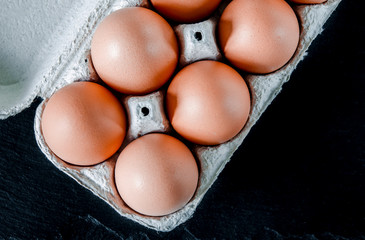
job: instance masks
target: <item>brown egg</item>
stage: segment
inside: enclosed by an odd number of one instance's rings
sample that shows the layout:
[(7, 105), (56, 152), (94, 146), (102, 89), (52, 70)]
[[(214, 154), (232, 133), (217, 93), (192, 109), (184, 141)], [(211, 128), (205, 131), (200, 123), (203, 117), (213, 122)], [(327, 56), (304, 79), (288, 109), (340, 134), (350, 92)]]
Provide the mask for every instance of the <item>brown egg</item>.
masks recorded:
[(126, 119), (124, 111), (121, 105), (117, 99), (110, 91), (98, 84), (90, 82), (76, 82), (62, 88), (52, 95), (46, 104), (42, 115), (41, 124), (42, 133), (45, 141), (54, 154), (66, 162), (77, 165), (93, 165), (102, 162), (111, 156), (118, 150), (122, 143), (126, 132)]
[(121, 197), (129, 207), (142, 214), (152, 216), (160, 216), (169, 214), (178, 210), (188, 203), (194, 194), (197, 187), (198, 179), (198, 168), (195, 160), (191, 152), (183, 143), (171, 136), (159, 133), (154, 133), (140, 137), (129, 144), (121, 153), (116, 163), (115, 170), (115, 176), (116, 186)]
[(156, 13), (148, 9), (140, 7), (132, 7), (119, 10), (114, 12), (105, 18), (97, 28), (92, 40), (91, 47), (91, 53), (93, 64), (100, 78), (113, 88), (123, 93), (130, 94), (144, 94), (156, 90), (169, 80), (175, 69), (178, 61), (178, 46), (176, 37), (172, 28), (163, 18)]
[(326, 2), (328, 0), (289, 0), (292, 2), (300, 4), (317, 4)]
[(248, 118), (250, 110), (250, 96), (248, 88), (243, 78), (232, 68), (225, 64), (214, 61), (200, 61), (187, 66), (178, 73), (173, 79), (167, 91), (166, 100), (166, 104), (168, 116), (173, 127), (181, 136), (190, 141), (198, 144), (209, 145), (219, 144), (225, 142), (235, 136), (244, 126)]
[(196, 22), (201, 20), (209, 16), (217, 8), (221, 1), (222, 0), (151, 0), (152, 4), (157, 11), (165, 17), (178, 22), (185, 22), (183, 23), (192, 22)]
[(232, 64), (241, 69), (249, 72), (262, 74), (272, 72), (280, 68), (288, 62), (296, 50), (299, 40), (299, 24), (296, 15), (290, 6), (283, 0), (235, 0), (230, 3), (224, 11), (218, 24), (218, 32), (220, 45), (224, 55)]

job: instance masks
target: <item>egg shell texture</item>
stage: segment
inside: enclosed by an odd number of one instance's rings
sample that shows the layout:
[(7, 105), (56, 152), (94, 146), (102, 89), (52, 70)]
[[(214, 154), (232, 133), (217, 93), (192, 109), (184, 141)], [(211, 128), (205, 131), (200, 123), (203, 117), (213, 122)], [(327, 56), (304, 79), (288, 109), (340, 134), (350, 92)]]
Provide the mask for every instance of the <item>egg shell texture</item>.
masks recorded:
[[(205, 195), (235, 151), (242, 142), (250, 130), (281, 89), (282, 85), (289, 80), (291, 73), (306, 54), (310, 44), (322, 30), (323, 25), (341, 1), (337, 0), (328, 0), (327, 2), (317, 5), (295, 5), (294, 9), (301, 23), (301, 30), (300, 41), (296, 52), (291, 60), (284, 67), (273, 73), (265, 75), (245, 75), (244, 77), (248, 84), (252, 95), (252, 110), (248, 121), (244, 128), (236, 137), (225, 143), (213, 147), (197, 146), (190, 148), (197, 157), (201, 169), (197, 191), (189, 203), (177, 212), (161, 217), (149, 217), (141, 215), (128, 208), (118, 195), (113, 179), (113, 171), (118, 153), (103, 163), (90, 167), (84, 168), (68, 165), (52, 153), (45, 143), (40, 128), (40, 121), (42, 112), (44, 108), (44, 102), (38, 107), (35, 118), (34, 127), (37, 143), (44, 154), (56, 167), (74, 179), (110, 205), (121, 215), (145, 226), (160, 231), (170, 231), (190, 218)], [(97, 23), (112, 11), (120, 8), (141, 5), (148, 6), (148, 2), (131, 0), (105, 1), (100, 0), (98, 7), (88, 15), (88, 23), (81, 28), (75, 43), (70, 44), (68, 52), (72, 52), (72, 60), (58, 69), (54, 69), (58, 76), (57, 81), (53, 82), (54, 78), (48, 78), (49, 83), (43, 86), (40, 96), (47, 98), (57, 89), (79, 79), (88, 79), (89, 73), (85, 60), (90, 49), (91, 37), (96, 25), (89, 22)], [(197, 30), (194, 24), (184, 24), (184, 31)], [(146, 101), (143, 96), (141, 102)], [(144, 127), (140, 124), (139, 129)], [(188, 43), (194, 45), (194, 42)]]
[(244, 79), (234, 69), (223, 63), (215, 61), (206, 60), (193, 63), (182, 69), (173, 79), (168, 88), (166, 96), (166, 102), (167, 110), (171, 125), (182, 137), (192, 142), (203, 145), (216, 145), (227, 141), (235, 136), (243, 127), (247, 121), (250, 110), (250, 94)]
[(105, 88), (98, 84), (90, 82), (76, 82), (62, 88), (58, 91), (49, 99), (43, 112), (41, 124), (44, 137), (47, 144), (52, 150), (56, 154), (63, 160), (72, 164), (81, 165), (92, 165), (97, 164), (107, 159), (115, 153), (120, 147), (126, 134), (126, 118), (124, 110), (121, 104), (115, 96)]
[(101, 79), (113, 88), (123, 93), (136, 95), (149, 93), (158, 89), (168, 81), (177, 66), (179, 53), (177, 40), (173, 30), (169, 24), (160, 16), (156, 13), (148, 9), (140, 7), (132, 7), (118, 10), (106, 17), (97, 27), (91, 43), (91, 55), (94, 67)]
[(218, 6), (222, 0), (151, 0), (151, 3), (158, 13), (165, 17), (180, 23), (198, 22), (209, 16)]
[(292, 2), (299, 4), (317, 4), (326, 2), (328, 0), (289, 0)]
[(288, 62), (296, 50), (299, 40), (299, 24), (295, 13), (288, 3), (282, 0), (244, 0), (242, 1), (232, 1), (224, 10), (218, 24), (218, 35), (221, 48), (224, 56), (235, 66), (245, 71), (262, 74), (272, 72), (278, 69)]
[(163, 216), (175, 212), (184, 206), (191, 198), (195, 192), (198, 181), (198, 168), (194, 157), (188, 148), (180, 141), (175, 138), (165, 134), (157, 133), (151, 133), (138, 138), (125, 147), (119, 156), (115, 168), (115, 180), (118, 191), (124, 201), (133, 209), (140, 213), (151, 216)]

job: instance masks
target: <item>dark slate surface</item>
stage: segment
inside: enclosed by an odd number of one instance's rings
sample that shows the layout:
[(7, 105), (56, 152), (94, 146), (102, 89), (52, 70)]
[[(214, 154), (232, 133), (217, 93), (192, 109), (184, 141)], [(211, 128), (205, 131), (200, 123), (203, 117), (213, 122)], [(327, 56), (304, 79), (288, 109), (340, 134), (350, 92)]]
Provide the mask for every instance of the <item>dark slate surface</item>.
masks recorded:
[(215, 239), (293, 239), (324, 240), (365, 239), (365, 66), (364, 9), (359, 1), (344, 0), (325, 26), (325, 30), (310, 48), (310, 53), (300, 65), (277, 98), (263, 115), (205, 197), (192, 218), (172, 232), (163, 233), (150, 230), (120, 216), (105, 203), (54, 167), (41, 153), (35, 141), (33, 129), (33, 118), (40, 99), (35, 100), (31, 107), (16, 116), (0, 122), (0, 239)]

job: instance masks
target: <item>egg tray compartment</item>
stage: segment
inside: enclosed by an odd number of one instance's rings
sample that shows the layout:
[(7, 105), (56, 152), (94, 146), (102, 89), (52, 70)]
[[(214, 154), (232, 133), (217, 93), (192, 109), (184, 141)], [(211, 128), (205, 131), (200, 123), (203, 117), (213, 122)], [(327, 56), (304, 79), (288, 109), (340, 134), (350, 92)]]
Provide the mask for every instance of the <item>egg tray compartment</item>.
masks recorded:
[[(96, 26), (105, 16), (122, 7), (141, 6), (150, 8), (148, 2), (142, 1), (123, 1), (119, 0), (106, 4), (104, 0), (99, 9), (94, 10), (88, 18), (88, 22), (79, 31), (81, 35), (70, 45), (70, 53), (69, 62), (60, 69), (57, 74), (58, 80), (53, 79), (53, 84), (48, 85), (48, 89), (43, 89), (40, 95), (44, 100), (37, 109), (34, 124), (34, 129), (37, 143), (44, 154), (57, 168), (71, 177), (83, 186), (105, 201), (117, 211), (120, 215), (133, 220), (147, 227), (160, 231), (170, 231), (190, 218), (201, 200), (209, 189), (257, 120), (280, 91), (283, 84), (288, 81), (292, 72), (300, 61), (304, 58), (309, 45), (322, 30), (324, 24), (338, 5), (341, 0), (329, 0), (325, 3), (316, 5), (293, 5), (301, 27), (300, 41), (296, 52), (292, 59), (282, 68), (270, 74), (262, 75), (256, 75), (241, 73), (250, 88), (252, 100), (252, 107), (248, 122), (239, 134), (228, 142), (215, 146), (207, 146), (191, 145), (190, 149), (196, 157), (200, 168), (199, 181), (197, 191), (191, 200), (186, 206), (174, 213), (160, 217), (151, 217), (142, 215), (129, 208), (119, 196), (114, 183), (114, 166), (119, 153), (130, 141), (142, 135), (152, 132), (165, 132), (171, 135), (172, 129), (164, 113), (164, 90), (160, 90), (144, 96), (124, 96), (121, 100), (127, 110), (129, 125), (125, 141), (119, 151), (109, 159), (100, 164), (89, 167), (81, 167), (68, 164), (56, 157), (47, 146), (43, 138), (40, 126), (42, 112), (49, 97), (58, 89), (77, 80), (87, 80), (95, 78), (95, 74), (88, 69), (91, 39)], [(217, 15), (199, 23), (175, 25), (174, 29), (179, 40), (181, 57), (179, 67), (204, 59), (221, 60), (222, 56), (217, 46), (215, 35), (215, 28), (219, 17)], [(223, 1), (218, 12), (222, 11), (229, 1)]]

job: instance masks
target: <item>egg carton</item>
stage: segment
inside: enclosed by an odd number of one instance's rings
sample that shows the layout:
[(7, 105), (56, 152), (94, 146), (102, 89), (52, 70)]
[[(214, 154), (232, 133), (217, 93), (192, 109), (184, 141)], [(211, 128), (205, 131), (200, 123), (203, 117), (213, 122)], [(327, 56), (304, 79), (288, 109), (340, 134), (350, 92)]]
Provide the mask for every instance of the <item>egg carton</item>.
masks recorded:
[[(151, 217), (142, 215), (129, 208), (119, 196), (114, 183), (114, 166), (119, 153), (128, 143), (141, 136), (153, 132), (164, 132), (168, 134), (174, 134), (164, 112), (164, 102), (165, 90), (163, 89), (144, 96), (121, 96), (120, 99), (126, 109), (129, 125), (125, 141), (117, 153), (103, 163), (89, 167), (81, 167), (68, 164), (53, 154), (44, 141), (40, 125), (42, 113), (46, 102), (53, 93), (64, 86), (76, 81), (100, 81), (93, 70), (90, 60), (90, 47), (92, 37), (97, 25), (110, 13), (121, 8), (139, 6), (152, 8), (147, 0), (80, 0), (76, 1), (66, 0), (48, 5), (34, 1), (19, 0), (21, 1), (6, 1), (1, 9), (0, 22), (10, 23), (1, 27), (4, 34), (0, 37), (1, 42), (0, 71), (5, 78), (0, 79), (0, 118), (4, 119), (21, 111), (30, 105), (36, 96), (44, 99), (37, 109), (34, 121), (34, 128), (37, 144), (48, 159), (60, 170), (74, 179), (83, 186), (105, 201), (121, 215), (145, 226), (160, 231), (170, 231), (190, 218), (198, 205), (257, 120), (281, 90), (283, 84), (289, 80), (291, 74), (299, 62), (304, 58), (311, 43), (322, 30), (324, 24), (342, 0), (329, 0), (323, 4), (313, 5), (292, 5), (300, 23), (300, 42), (294, 55), (284, 67), (270, 74), (260, 75), (241, 73), (250, 88), (252, 103), (252, 109), (247, 123), (240, 133), (228, 142), (215, 146), (189, 145), (200, 166), (200, 173), (198, 187), (194, 196), (186, 206), (174, 213), (160, 217)], [(211, 18), (198, 23), (173, 25), (180, 44), (180, 59), (178, 68), (202, 59), (221, 60), (222, 56), (216, 42), (215, 31), (220, 14), (229, 1), (223, 1), (218, 11)], [(13, 32), (14, 26), (18, 26), (21, 30)], [(33, 48), (28, 47), (31, 41)]]

